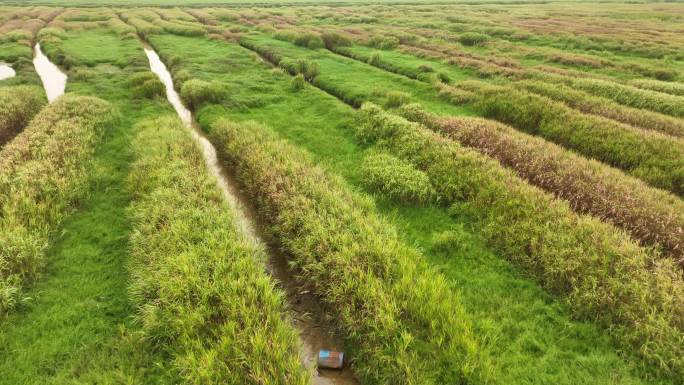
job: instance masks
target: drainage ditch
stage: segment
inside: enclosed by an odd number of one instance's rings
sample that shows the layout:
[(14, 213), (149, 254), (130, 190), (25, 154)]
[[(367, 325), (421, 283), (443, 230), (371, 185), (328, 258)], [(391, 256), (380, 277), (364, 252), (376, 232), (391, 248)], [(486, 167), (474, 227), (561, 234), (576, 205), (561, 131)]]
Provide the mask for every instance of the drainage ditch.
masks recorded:
[(34, 57), (33, 62), (35, 69), (39, 76), (42, 82), (49, 102), (52, 102), (60, 96), (64, 94), (67, 80), (67, 75), (63, 73), (60, 69), (45, 56), (40, 47), (40, 43), (37, 43), (34, 47)]

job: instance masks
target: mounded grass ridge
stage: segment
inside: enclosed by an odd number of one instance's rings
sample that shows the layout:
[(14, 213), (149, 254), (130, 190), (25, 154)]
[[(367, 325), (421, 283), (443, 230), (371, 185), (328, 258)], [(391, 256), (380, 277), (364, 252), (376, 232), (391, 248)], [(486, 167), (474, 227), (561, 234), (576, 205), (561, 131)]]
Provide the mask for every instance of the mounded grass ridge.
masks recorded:
[(657, 258), (636, 244), (623, 232), (588, 216), (576, 215), (566, 203), (528, 184), (493, 160), (473, 150), (468, 149), (421, 126), (389, 113), (372, 104), (365, 104), (360, 111), (357, 135), (362, 142), (371, 143), (413, 164), (428, 175), (444, 203), (452, 205), (452, 210), (470, 216), (483, 237), (491, 247), (521, 266), (547, 289), (565, 300), (578, 318), (592, 320), (607, 329), (625, 349), (641, 357), (662, 375), (680, 378), (684, 373), (683, 346), (684, 338), (684, 283), (681, 273), (672, 260)]
[(304, 367), (300, 358), (298, 336), (286, 313), (287, 308), (284, 296), (265, 271), (265, 254), (238, 233), (233, 214), (206, 168), (199, 149), (179, 120), (175, 118), (157, 118), (143, 121), (137, 125), (138, 134), (133, 142), (134, 161), (129, 179), (135, 201), (128, 210), (134, 229), (130, 241), (132, 257), (129, 266), (132, 279), (130, 293), (143, 334), (171, 356), (172, 366), (186, 384), (224, 383), (229, 384), (263, 384), (302, 385), (311, 383), (311, 372)]
[(104, 133), (115, 122), (117, 114), (110, 104), (98, 98), (72, 95), (67, 94), (42, 110), (26, 129), (0, 151), (0, 315), (4, 315), (22, 299), (22, 289), (37, 277), (46, 263), (45, 253), (60, 223), (78, 201), (88, 190), (88, 163)]
[(219, 119), (210, 127), (210, 137), (221, 159), (237, 171), (239, 179), (254, 201), (269, 230), (279, 242), (301, 280), (310, 285), (329, 310), (352, 358), (354, 372), (363, 384), (437, 384), (455, 382), (486, 383), (491, 370), (488, 360), (481, 355), (470, 326), (462, 315), (464, 311), (459, 299), (440, 274), (424, 265), (418, 252), (401, 241), (392, 226), (379, 217), (368, 199), (353, 192), (339, 179), (329, 175), (314, 165), (308, 156), (284, 141), (276, 139), (269, 129), (255, 123), (236, 123)]
[(480, 118), (464, 117), (441, 117), (427, 112), (418, 105), (413, 104), (402, 107), (396, 111), (407, 119), (423, 124), (431, 129), (494, 158), (534, 185), (542, 188), (568, 201), (575, 211), (596, 216), (628, 231), (632, 237), (646, 245), (661, 247), (664, 254), (673, 258), (681, 264), (684, 260), (684, 202), (679, 198), (665, 191), (651, 187), (645, 183), (603, 163), (584, 158), (548, 141), (519, 131), (498, 122)]
[(641, 130), (600, 117), (582, 114), (571, 109), (562, 103), (553, 101), (547, 98), (508, 87), (474, 85), (478, 90), (473, 105), (483, 116), (501, 121), (531, 134), (543, 137), (588, 157), (596, 159), (623, 170), (653, 186), (671, 191), (680, 196), (684, 195), (684, 140), (652, 131)]

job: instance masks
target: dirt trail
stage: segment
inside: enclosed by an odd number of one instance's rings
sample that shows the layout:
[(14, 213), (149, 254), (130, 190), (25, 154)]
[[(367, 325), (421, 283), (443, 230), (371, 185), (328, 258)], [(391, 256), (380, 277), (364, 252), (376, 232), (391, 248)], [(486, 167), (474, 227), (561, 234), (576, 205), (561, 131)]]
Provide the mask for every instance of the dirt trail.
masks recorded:
[[(224, 196), (236, 215), (236, 223), (244, 237), (266, 252), (269, 257), (268, 270), (286, 292), (292, 314), (295, 327), (299, 329), (302, 348), (302, 358), (308, 367), (315, 366), (319, 349), (340, 350), (342, 345), (332, 337), (329, 326), (324, 317), (324, 312), (319, 302), (311, 292), (297, 282), (288, 270), (286, 257), (274, 247), (268, 246), (273, 243), (268, 241), (264, 231), (259, 227), (255, 209), (240, 190), (233, 176), (218, 161), (215, 149), (193, 119), (191, 112), (184, 106), (174, 87), (171, 75), (157, 54), (149, 45), (145, 44), (144, 49), (150, 63), (150, 68), (165, 85), (167, 98), (202, 149), (205, 162), (211, 173), (215, 176)], [(349, 368), (342, 370), (317, 370), (313, 379), (313, 385), (354, 385), (358, 384)]]

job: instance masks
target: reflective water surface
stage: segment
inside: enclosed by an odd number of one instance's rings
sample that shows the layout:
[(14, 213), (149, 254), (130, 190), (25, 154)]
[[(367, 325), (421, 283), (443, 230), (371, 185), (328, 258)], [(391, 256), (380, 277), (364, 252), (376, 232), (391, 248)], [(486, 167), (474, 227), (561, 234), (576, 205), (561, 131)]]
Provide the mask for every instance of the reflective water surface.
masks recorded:
[(43, 54), (39, 43), (37, 43), (34, 48), (34, 57), (33, 62), (35, 69), (42, 81), (49, 102), (51, 102), (60, 96), (64, 94), (67, 80), (67, 75), (65, 74)]
[(0, 63), (0, 80), (4, 80), (5, 79), (10, 78), (16, 75), (16, 73), (12, 67), (5, 63), (1, 62)]

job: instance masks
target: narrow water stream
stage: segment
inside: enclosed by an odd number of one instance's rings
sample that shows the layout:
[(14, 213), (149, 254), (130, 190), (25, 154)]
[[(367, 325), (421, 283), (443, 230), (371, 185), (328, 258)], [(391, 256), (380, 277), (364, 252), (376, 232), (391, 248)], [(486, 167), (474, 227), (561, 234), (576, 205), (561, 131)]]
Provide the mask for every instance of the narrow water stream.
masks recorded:
[(60, 96), (64, 94), (67, 80), (67, 75), (63, 73), (60, 69), (47, 58), (42, 51), (39, 43), (37, 43), (34, 48), (34, 57), (33, 62), (35, 69), (42, 81), (49, 102), (53, 101)]
[(12, 67), (6, 63), (0, 62), (0, 80), (4, 80), (5, 79), (10, 78), (16, 75), (16, 73)]
[[(319, 349), (340, 350), (342, 345), (333, 338), (319, 302), (310, 291), (298, 284), (288, 270), (286, 257), (275, 248), (270, 246), (263, 230), (258, 224), (255, 210), (237, 186), (235, 178), (218, 162), (215, 149), (195, 122), (190, 111), (185, 107), (175, 89), (171, 75), (157, 54), (149, 45), (145, 44), (144, 49), (149, 61), (151, 71), (155, 73), (165, 85), (167, 98), (183, 122), (190, 130), (194, 139), (200, 144), (207, 167), (216, 178), (224, 196), (236, 215), (236, 222), (243, 235), (257, 246), (266, 250), (269, 256), (268, 268), (269, 272), (286, 292), (295, 325), (299, 329), (302, 348), (302, 358), (307, 367), (315, 367)], [(358, 383), (349, 369), (345, 367), (343, 370), (330, 370), (320, 369), (315, 371), (313, 385), (357, 385)]]

